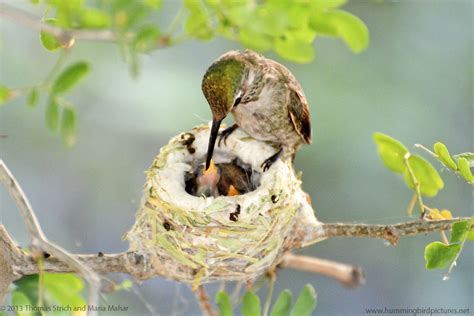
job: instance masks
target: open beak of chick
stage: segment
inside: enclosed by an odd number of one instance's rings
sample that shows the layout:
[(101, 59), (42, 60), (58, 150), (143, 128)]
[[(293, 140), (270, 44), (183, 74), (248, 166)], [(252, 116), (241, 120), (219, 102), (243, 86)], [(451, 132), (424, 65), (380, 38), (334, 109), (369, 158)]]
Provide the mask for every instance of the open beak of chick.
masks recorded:
[(219, 170), (215, 165), (212, 159), (210, 159), (209, 166), (202, 170), (202, 174), (199, 174), (196, 180), (197, 189), (196, 194), (198, 196), (211, 196), (215, 197), (219, 196), (218, 185), (220, 178), (220, 174)]

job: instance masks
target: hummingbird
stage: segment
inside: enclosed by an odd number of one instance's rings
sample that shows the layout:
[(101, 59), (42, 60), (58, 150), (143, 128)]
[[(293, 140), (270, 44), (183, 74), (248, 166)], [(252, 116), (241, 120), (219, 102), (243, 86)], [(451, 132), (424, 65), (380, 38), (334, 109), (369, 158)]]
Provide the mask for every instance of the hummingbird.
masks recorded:
[(209, 167), (222, 120), (231, 112), (236, 123), (223, 130), (219, 137), (218, 145), (220, 146), (222, 139), (226, 144), (226, 140), (235, 129), (240, 128), (256, 139), (270, 142), (277, 146), (278, 151), (263, 162), (261, 166), (265, 172), (278, 158), (294, 160), (294, 155), (301, 145), (311, 143), (311, 131), (309, 110), (307, 101), (300, 85), (294, 76), (286, 67), (275, 61), (249, 50), (242, 51), (229, 51), (218, 58), (207, 70), (202, 81), (202, 90), (212, 112), (212, 123), (206, 160), (206, 169)]

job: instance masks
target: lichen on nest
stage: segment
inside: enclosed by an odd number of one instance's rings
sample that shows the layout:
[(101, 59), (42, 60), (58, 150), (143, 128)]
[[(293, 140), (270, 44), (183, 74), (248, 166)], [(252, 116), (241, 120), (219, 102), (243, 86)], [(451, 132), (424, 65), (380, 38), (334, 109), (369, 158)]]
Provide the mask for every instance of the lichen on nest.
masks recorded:
[(228, 138), (226, 144), (216, 148), (213, 158), (217, 164), (232, 162), (237, 158), (259, 175), (259, 186), (247, 193), (233, 196), (200, 197), (189, 194), (186, 190), (185, 175), (193, 172), (198, 164), (205, 159), (209, 130), (208, 125), (201, 125), (186, 133), (179, 134), (161, 149), (147, 173), (143, 199), (137, 214), (135, 223), (125, 237), (130, 243), (130, 249), (143, 255), (149, 267), (143, 275), (135, 276), (141, 280), (156, 275), (165, 275), (172, 279), (190, 283), (194, 286), (215, 280), (247, 280), (255, 278), (277, 263), (283, 252), (285, 240), (290, 237), (298, 221), (303, 220), (316, 221), (305, 194), (301, 189), (301, 181), (296, 177), (291, 163), (278, 160), (268, 171), (263, 172), (260, 166), (262, 161), (277, 151), (270, 144), (253, 139), (238, 129)]

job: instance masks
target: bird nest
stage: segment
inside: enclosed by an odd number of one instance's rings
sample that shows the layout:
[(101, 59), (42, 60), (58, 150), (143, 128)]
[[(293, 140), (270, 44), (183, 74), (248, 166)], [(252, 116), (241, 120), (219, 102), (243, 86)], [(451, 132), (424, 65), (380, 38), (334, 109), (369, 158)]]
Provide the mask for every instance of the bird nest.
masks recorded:
[(130, 249), (144, 256), (149, 268), (136, 278), (143, 279), (158, 275), (196, 285), (216, 280), (246, 280), (253, 279), (278, 263), (280, 258), (287, 249), (286, 245), (302, 224), (318, 224), (307, 196), (301, 189), (301, 182), (295, 174), (291, 164), (278, 159), (269, 170), (263, 172), (260, 164), (277, 150), (269, 144), (252, 138), (237, 129), (226, 141), (216, 148), (213, 157), (216, 164), (237, 163), (248, 175), (248, 170), (257, 177), (250, 177), (249, 189), (247, 193), (231, 196), (220, 195), (216, 197), (194, 196), (188, 179), (205, 159), (210, 129), (206, 124), (195, 128), (189, 132), (180, 134), (163, 147), (147, 172), (147, 178), (144, 188), (144, 196), (137, 214), (135, 223), (125, 237), (130, 243)]

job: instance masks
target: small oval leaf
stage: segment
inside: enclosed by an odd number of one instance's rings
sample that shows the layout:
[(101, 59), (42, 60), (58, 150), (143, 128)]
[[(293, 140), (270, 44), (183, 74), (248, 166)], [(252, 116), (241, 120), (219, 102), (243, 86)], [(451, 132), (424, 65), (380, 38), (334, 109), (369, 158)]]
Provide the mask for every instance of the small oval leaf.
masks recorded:
[(111, 23), (109, 15), (105, 12), (101, 10), (93, 8), (84, 8), (80, 13), (80, 21), (81, 27), (85, 28), (94, 29), (101, 29), (109, 27)]
[(363, 51), (367, 48), (369, 41), (369, 33), (367, 27), (361, 19), (348, 12), (340, 10), (332, 10), (323, 13), (316, 11), (314, 16), (310, 19), (310, 24), (315, 30), (327, 35), (338, 36), (344, 40), (347, 45), (355, 54)]
[(469, 163), (466, 158), (462, 157), (458, 159), (458, 165), (459, 172), (464, 179), (468, 182), (470, 183), (473, 182), (474, 178), (469, 166)]
[(219, 311), (219, 315), (222, 316), (232, 316), (234, 315), (230, 298), (226, 292), (221, 291), (216, 294), (216, 304), (218, 305)]
[(160, 30), (156, 27), (152, 25), (148, 25), (141, 28), (138, 32), (135, 37), (134, 42), (135, 49), (139, 52), (147, 52), (152, 50), (156, 48), (157, 46), (160, 33)]
[(241, 308), (242, 314), (244, 316), (260, 316), (261, 314), (260, 305), (260, 301), (257, 295), (256, 296), (253, 292), (247, 291), (249, 292), (246, 292), (243, 298), (242, 309)]
[(395, 172), (399, 173), (403, 173), (406, 169), (404, 161), (404, 157), (408, 150), (402, 143), (395, 139), (385, 134), (377, 132), (373, 136), (375, 142), (377, 146), (378, 153), (386, 167)]
[(82, 78), (88, 73), (90, 67), (87, 62), (77, 62), (64, 70), (56, 79), (53, 85), (52, 90), (52, 94), (61, 94), (66, 92), (72, 88)]
[(441, 242), (432, 242), (426, 246), (424, 254), (425, 259), (426, 263), (426, 269), (439, 269), (448, 267), (454, 259), (455, 259), (461, 248), (460, 244), (447, 245)]
[(51, 97), (48, 102), (46, 110), (46, 114), (45, 119), (47, 128), (51, 130), (51, 131), (55, 131), (58, 129), (59, 123), (59, 106), (56, 99), (53, 97)]
[[(416, 179), (420, 186), (421, 193), (429, 197), (435, 196), (438, 192), (440, 190), (444, 187), (444, 183), (435, 168), (425, 159), (420, 156), (416, 155), (411, 155), (408, 160), (408, 163)], [(416, 189), (410, 172), (406, 169), (404, 173), (404, 177), (408, 187), (412, 189)]]
[(38, 90), (36, 88), (32, 88), (28, 94), (27, 99), (27, 105), (30, 107), (34, 107), (36, 105), (38, 97)]
[(27, 312), (28, 307), (31, 307), (33, 304), (30, 300), (26, 294), (18, 290), (16, 290), (12, 292), (11, 298), (11, 302), (13, 306), (17, 310), (16, 315), (21, 316), (33, 315), (32, 314), (31, 312)]
[(292, 295), (290, 291), (289, 290), (285, 290), (281, 292), (281, 293), (274, 304), (271, 312), (271, 316), (286, 316), (288, 313), (292, 300)]
[[(41, 31), (40, 34), (40, 39), (42, 44), (44, 48), (50, 51), (54, 51), (61, 47), (61, 44), (57, 37), (54, 35), (45, 31)], [(53, 18), (48, 18), (50, 19), (45, 19), (44, 22), (53, 26), (57, 24), (57, 20)]]
[(12, 92), (8, 87), (1, 85), (0, 86), (0, 105), (4, 104), (5, 103), (11, 98)]
[(464, 152), (466, 153), (462, 153), (455, 155), (452, 156), (457, 159), (461, 158), (465, 158), (468, 161), (470, 169), (472, 167), (474, 167), (474, 153), (470, 152)]
[(457, 170), (457, 166), (456, 164), (449, 153), (449, 152), (447, 148), (443, 143), (439, 142), (438, 142), (434, 144), (434, 151), (437, 155), (439, 160), (445, 165), (449, 168), (453, 170)]
[(450, 242), (453, 243), (457, 243), (462, 242), (466, 239), (470, 229), (471, 225), (472, 224), (468, 221), (460, 221), (462, 222), (457, 222), (452, 225), (452, 229), (450, 238)]
[(61, 128), (61, 134), (63, 142), (67, 147), (72, 147), (75, 143), (76, 139), (75, 134), (76, 136), (76, 114), (74, 109), (72, 108), (64, 108), (62, 115)]
[(310, 316), (316, 307), (317, 303), (317, 295), (312, 285), (307, 284), (300, 293), (291, 311), (290, 316)]

